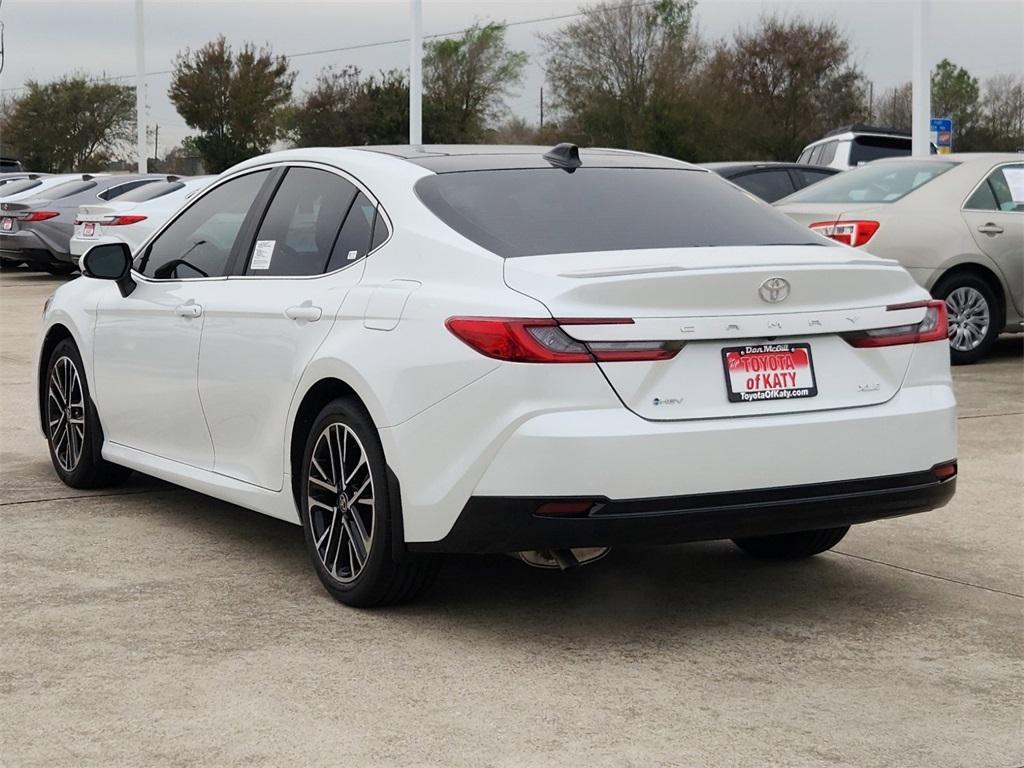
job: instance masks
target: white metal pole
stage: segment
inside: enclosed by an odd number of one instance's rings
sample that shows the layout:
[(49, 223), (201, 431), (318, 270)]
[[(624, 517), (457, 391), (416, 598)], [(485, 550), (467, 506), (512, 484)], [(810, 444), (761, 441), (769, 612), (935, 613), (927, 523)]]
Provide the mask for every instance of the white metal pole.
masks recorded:
[(927, 42), (929, 27), (930, 0), (917, 0), (914, 9), (912, 55), (912, 155), (917, 156), (927, 156), (930, 151), (930, 131), (931, 109), (930, 86), (930, 67), (928, 63)]
[(145, 65), (143, 33), (144, 29), (143, 18), (143, 0), (135, 0), (136, 33), (136, 101), (137, 137), (137, 155), (138, 173), (147, 173), (147, 150), (145, 108), (145, 90), (144, 71)]
[(410, 43), (409, 121), (409, 145), (422, 145), (422, 58), (423, 52), (422, 29), (422, 0), (411, 0), (412, 28)]

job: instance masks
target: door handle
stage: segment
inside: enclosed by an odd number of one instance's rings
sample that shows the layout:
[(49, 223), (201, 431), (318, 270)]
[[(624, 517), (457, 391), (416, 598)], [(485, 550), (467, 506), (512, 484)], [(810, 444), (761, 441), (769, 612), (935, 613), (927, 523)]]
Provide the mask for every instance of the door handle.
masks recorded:
[(978, 227), (978, 231), (990, 236), (995, 236), (1004, 232), (1003, 227), (991, 222), (990, 222)]
[(301, 305), (294, 306), (290, 307), (285, 310), (285, 316), (290, 319), (295, 321), (316, 322), (322, 317), (322, 309), (307, 302)]
[(176, 306), (174, 311), (176, 315), (187, 318), (196, 318), (202, 316), (202, 306), (192, 302)]

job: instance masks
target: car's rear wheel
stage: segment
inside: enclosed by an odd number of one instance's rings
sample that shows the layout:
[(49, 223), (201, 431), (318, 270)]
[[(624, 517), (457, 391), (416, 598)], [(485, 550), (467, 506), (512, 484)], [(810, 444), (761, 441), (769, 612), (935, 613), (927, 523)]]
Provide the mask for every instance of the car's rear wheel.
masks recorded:
[(101, 457), (102, 431), (97, 414), (91, 400), (80, 354), (73, 341), (65, 338), (56, 345), (50, 356), (47, 367), (44, 412), (50, 456), (56, 473), (66, 485), (76, 488), (99, 488), (122, 482), (132, 471), (108, 462)]
[(386, 464), (378, 433), (369, 416), (358, 402), (339, 398), (323, 408), (309, 433), (303, 459), (300, 507), (307, 548), (318, 576), (330, 594), (341, 602), (352, 606), (367, 607), (406, 602), (418, 596), (435, 577), (438, 565), (436, 558), (404, 552), (395, 555), (396, 519), (400, 512), (400, 500), (391, 498)]
[(949, 338), (952, 364), (959, 365), (975, 363), (989, 353), (1000, 332), (1000, 306), (994, 291), (985, 280), (971, 273), (953, 274), (940, 281), (933, 292), (935, 297), (945, 301), (949, 318)]
[(817, 555), (830, 549), (840, 542), (849, 530), (849, 526), (835, 528), (794, 532), (767, 536), (733, 539), (734, 543), (744, 552), (758, 557), (770, 559), (799, 559)]

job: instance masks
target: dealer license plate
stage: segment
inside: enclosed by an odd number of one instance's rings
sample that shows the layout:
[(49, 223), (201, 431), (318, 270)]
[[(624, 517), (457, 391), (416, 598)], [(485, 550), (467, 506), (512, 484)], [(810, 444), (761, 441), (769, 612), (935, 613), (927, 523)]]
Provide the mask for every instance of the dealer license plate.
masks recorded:
[(94, 222), (85, 222), (83, 225), (83, 237), (93, 237), (95, 233), (95, 226), (96, 226)]
[(767, 343), (765, 344), (726, 348), (722, 350), (728, 397), (731, 402), (749, 402), (803, 398), (816, 396), (817, 390), (810, 345), (802, 343)]
[(0, 222), (0, 231), (10, 232), (14, 230), (14, 219), (10, 217), (4, 217)]

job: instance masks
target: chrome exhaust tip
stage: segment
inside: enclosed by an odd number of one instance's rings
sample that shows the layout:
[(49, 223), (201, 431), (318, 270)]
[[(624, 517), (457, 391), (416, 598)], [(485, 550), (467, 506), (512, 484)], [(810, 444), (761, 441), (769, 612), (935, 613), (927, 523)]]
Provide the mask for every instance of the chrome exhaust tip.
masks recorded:
[(580, 548), (545, 550), (532, 550), (516, 552), (510, 554), (525, 563), (535, 568), (566, 570), (595, 562), (609, 553), (611, 547), (594, 547), (590, 548)]

